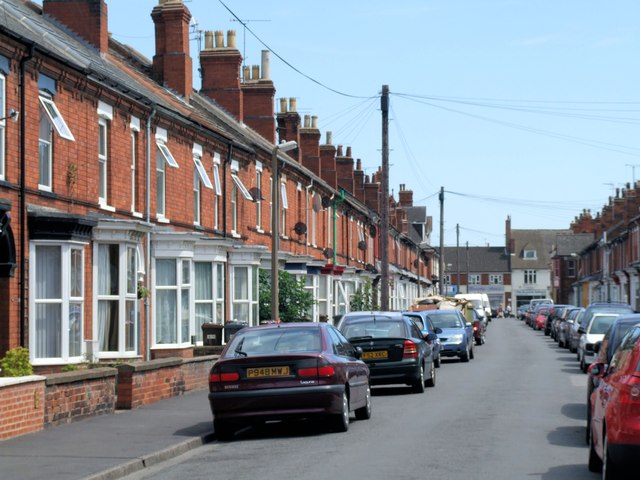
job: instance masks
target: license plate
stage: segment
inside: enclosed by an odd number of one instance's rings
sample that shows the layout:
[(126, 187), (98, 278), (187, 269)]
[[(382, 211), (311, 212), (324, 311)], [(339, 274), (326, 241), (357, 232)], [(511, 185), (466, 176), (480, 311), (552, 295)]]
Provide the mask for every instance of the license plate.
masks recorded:
[(288, 366), (274, 366), (272, 367), (266, 367), (248, 368), (246, 372), (247, 378), (274, 377), (278, 377), (287, 376), (291, 373)]
[(369, 351), (367, 352), (363, 352), (362, 357), (363, 360), (382, 359), (387, 359), (388, 357), (388, 352), (386, 351)]

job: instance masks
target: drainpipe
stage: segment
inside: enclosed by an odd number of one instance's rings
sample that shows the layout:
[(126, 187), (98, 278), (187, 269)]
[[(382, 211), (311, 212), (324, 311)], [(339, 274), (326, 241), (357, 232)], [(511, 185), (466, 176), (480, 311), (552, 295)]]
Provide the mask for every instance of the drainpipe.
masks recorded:
[(25, 258), (26, 230), (26, 209), (25, 194), (26, 190), (25, 179), (26, 164), (25, 143), (25, 136), (26, 124), (25, 120), (26, 104), (25, 86), (26, 64), (33, 56), (34, 50), (34, 44), (30, 44), (27, 55), (22, 58), (20, 62), (20, 170), (19, 205), (20, 227), (20, 266), (19, 273), (20, 303), (19, 307), (20, 323), (19, 329), (20, 343), (21, 347), (26, 347), (25, 339), (26, 323), (26, 308), (25, 301), (26, 295), (25, 274), (26, 262)]
[[(308, 257), (309, 253), (309, 233), (310, 229), (309, 224), (309, 209), (305, 207), (305, 222), (307, 226), (306, 245), (306, 254)], [(309, 192), (311, 188), (312, 188), (314, 183), (314, 179), (312, 177), (311, 182), (312, 183), (305, 187), (306, 193), (306, 205), (308, 205), (309, 196)], [(313, 209), (313, 204), (312, 207)]]
[[(151, 190), (150, 186), (151, 164), (151, 124), (157, 112), (155, 105), (153, 105), (152, 110), (146, 121), (146, 141), (147, 145), (146, 152), (146, 180), (145, 216), (147, 224), (151, 222), (150, 217), (150, 194)], [(149, 295), (144, 300), (144, 316), (146, 324), (145, 360), (150, 360), (151, 326), (151, 321), (149, 317)], [(151, 292), (150, 267), (150, 259), (151, 255), (150, 244), (150, 232), (146, 232), (145, 236), (146, 250), (145, 266), (146, 276), (145, 280), (147, 291)]]
[[(227, 170), (226, 166), (223, 170), (223, 237), (226, 238), (227, 236)], [(228, 145), (227, 165), (231, 166), (233, 151), (233, 146), (230, 142)]]

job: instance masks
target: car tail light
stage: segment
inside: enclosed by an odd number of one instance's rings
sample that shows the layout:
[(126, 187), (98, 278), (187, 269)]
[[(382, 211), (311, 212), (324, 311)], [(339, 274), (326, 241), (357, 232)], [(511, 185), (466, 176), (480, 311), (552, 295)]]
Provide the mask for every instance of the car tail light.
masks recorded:
[(640, 377), (634, 375), (634, 376), (629, 377), (628, 382), (621, 386), (620, 399), (621, 404), (627, 404), (634, 403), (632, 404), (640, 403)]
[(413, 341), (407, 340), (405, 340), (404, 345), (403, 354), (403, 358), (417, 358), (418, 356), (418, 350), (416, 345)]
[(239, 374), (235, 372), (231, 372), (227, 373), (210, 373), (209, 378), (210, 383), (233, 382), (239, 380)]
[(335, 368), (329, 364), (325, 366), (316, 367), (308, 368), (303, 368), (298, 370), (298, 376), (303, 377), (330, 377), (335, 375)]

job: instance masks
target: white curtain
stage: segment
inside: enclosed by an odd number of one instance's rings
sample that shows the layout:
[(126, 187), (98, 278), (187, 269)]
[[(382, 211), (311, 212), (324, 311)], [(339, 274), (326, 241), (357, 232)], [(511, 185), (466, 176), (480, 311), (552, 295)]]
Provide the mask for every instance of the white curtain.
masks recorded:
[(156, 265), (156, 343), (160, 344), (177, 343), (177, 278), (176, 263), (175, 259), (157, 259)]
[(61, 270), (61, 260), (62, 254), (60, 246), (36, 246), (36, 289), (35, 296), (36, 302), (35, 337), (35, 358), (59, 358), (62, 354), (61, 348), (62, 344), (62, 306), (61, 289), (62, 285)]

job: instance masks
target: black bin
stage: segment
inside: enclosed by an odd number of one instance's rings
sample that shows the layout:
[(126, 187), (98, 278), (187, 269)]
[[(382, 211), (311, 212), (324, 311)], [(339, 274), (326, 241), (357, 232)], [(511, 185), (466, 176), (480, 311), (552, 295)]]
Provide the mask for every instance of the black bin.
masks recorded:
[(222, 324), (210, 323), (203, 323), (201, 327), (203, 332), (203, 346), (218, 346), (222, 345), (223, 328), (224, 328)]
[(227, 321), (224, 326), (224, 333), (225, 343), (229, 342), (232, 336), (237, 332), (248, 325), (248, 323), (244, 321)]

